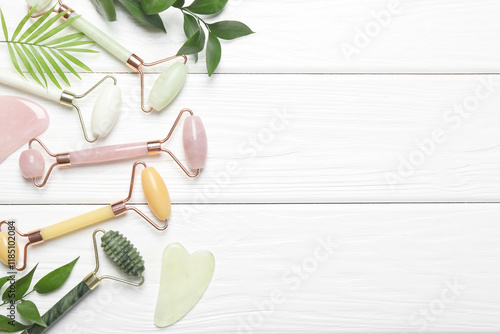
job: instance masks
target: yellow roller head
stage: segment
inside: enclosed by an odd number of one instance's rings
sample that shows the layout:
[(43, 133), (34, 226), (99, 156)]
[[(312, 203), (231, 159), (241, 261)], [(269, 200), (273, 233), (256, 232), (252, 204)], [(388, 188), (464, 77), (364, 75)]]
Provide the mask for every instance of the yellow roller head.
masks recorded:
[(148, 167), (142, 171), (141, 177), (143, 190), (147, 201), (150, 208), (156, 217), (161, 220), (165, 220), (169, 218), (171, 214), (171, 203), (170, 198), (165, 182), (157, 171), (157, 170), (152, 167)]

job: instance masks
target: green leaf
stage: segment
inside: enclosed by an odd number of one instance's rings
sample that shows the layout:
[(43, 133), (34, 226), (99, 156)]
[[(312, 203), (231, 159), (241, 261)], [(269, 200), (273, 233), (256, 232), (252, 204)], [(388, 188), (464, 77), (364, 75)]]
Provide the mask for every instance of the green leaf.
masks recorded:
[(91, 72), (92, 70), (86, 65), (84, 63), (73, 56), (67, 53), (66, 51), (62, 50), (58, 50), (60, 54), (70, 61), (71, 62), (80, 67), (83, 69), (84, 69)]
[(206, 54), (206, 63), (209, 76), (213, 76), (212, 75), (219, 64), (221, 59), (221, 45), (219, 40), (216, 35), (210, 32), (208, 38)]
[[(200, 27), (199, 21), (194, 17), (185, 13), (183, 13), (184, 17), (184, 30), (185, 34), (188, 39), (195, 34), (198, 29), (202, 29)], [(198, 53), (194, 54), (195, 62), (199, 61), (198, 60)]]
[(199, 23), (196, 18), (192, 16), (185, 13), (183, 13), (184, 17), (184, 31), (187, 38), (189, 38), (195, 34), (196, 32), (200, 27)]
[(0, 12), (2, 27), (4, 34), (6, 42), (7, 41), (9, 40), (8, 36), (8, 32), (5, 20), (3, 13), (3, 10), (2, 12), (0, 8)]
[(209, 25), (211, 31), (218, 37), (226, 40), (230, 40), (238, 38), (249, 35), (254, 33), (248, 26), (241, 22), (237, 21), (221, 21)]
[(189, 10), (197, 14), (215, 14), (221, 11), (226, 5), (228, 1), (229, 0), (195, 0), (190, 6), (186, 7)]
[(177, 0), (173, 5), (173, 7), (178, 8), (180, 8), (184, 6), (185, 2), (185, 0)]
[(205, 41), (205, 34), (202, 28), (200, 26), (195, 33), (188, 39), (180, 49), (177, 54), (178, 55), (183, 55), (196, 54), (202, 51), (204, 47)]
[(21, 47), (28, 58), (42, 78), (45, 84), (46, 87), (47, 85), (47, 81), (44, 72), (42, 68), (35, 57), (29, 49), (23, 44), (21, 44)]
[(49, 67), (41, 55), (35, 48), (34, 46), (30, 46), (32, 52), (39, 64), (43, 70), (42, 73), (45, 72), (49, 78), (57, 88), (62, 89), (54, 75)]
[(54, 7), (49, 10), (41, 17), (36, 20), (34, 24), (29, 27), (21, 36), (18, 40), (19, 43), (29, 36), (51, 15), (53, 10), (54, 10)]
[(78, 48), (62, 48), (57, 50), (61, 51), (72, 52), (89, 53), (99, 53), (98, 51), (90, 49)]
[(76, 46), (86, 45), (91, 44), (95, 44), (95, 42), (93, 41), (86, 40), (82, 41), (75, 41), (62, 44), (56, 46), (55, 48), (62, 48), (62, 49), (71, 47)]
[(117, 17), (116, 16), (116, 12), (113, 0), (91, 0), (91, 1), (98, 12), (109, 21), (116, 21)]
[(11, 60), (16, 70), (25, 78), (24, 74), (21, 69), (18, 62), (17, 57), (11, 44), (12, 43), (7, 43)]
[(79, 258), (79, 257), (69, 263), (58, 268), (49, 273), (42, 278), (35, 284), (34, 288), (38, 293), (43, 294), (49, 293), (58, 289), (65, 283), (73, 269), (74, 265), (75, 265)]
[(71, 17), (66, 21), (61, 24), (58, 25), (53, 28), (48, 32), (34, 42), (35, 44), (39, 44), (44, 41), (53, 36), (67, 27), (80, 17), (81, 16), (75, 15), (71, 15)]
[(0, 315), (0, 330), (4, 332), (17, 332), (25, 329), (29, 327), (29, 325), (25, 325), (15, 321), (3, 315)]
[(70, 25), (74, 22), (80, 18), (79, 14), (74, 16), (72, 14), (68, 21), (66, 21), (58, 25), (53, 28), (47, 33), (35, 41), (35, 44), (39, 44), (44, 41), (50, 38), (62, 30)]
[(21, 302), (17, 304), (17, 310), (20, 315), (26, 319), (32, 322), (44, 327), (48, 327), (41, 317), (37, 307), (36, 306), (33, 302), (26, 300), (22, 300)]
[(40, 49), (44, 56), (49, 62), (59, 75), (65, 82), (68, 86), (72, 86), (71, 85), (67, 77), (62, 70), (53, 57), (42, 47), (40, 47)]
[(142, 8), (145, 13), (149, 15), (156, 14), (157, 14), (164, 11), (173, 5), (176, 1), (177, 0), (142, 0)]
[(14, 48), (21, 61), (26, 68), (28, 72), (34, 80), (42, 86), (44, 86), (37, 76), (30, 63), (21, 49), (17, 44), (14, 44)]
[(147, 15), (142, 9), (141, 0), (118, 0), (125, 8), (141, 22), (147, 26), (166, 32), (163, 22), (158, 14), (151, 15)]
[[(79, 46), (94, 44), (94, 41), (86, 40), (75, 40), (84, 36), (83, 32), (75, 33), (50, 40), (54, 36), (58, 34), (73, 23), (80, 16), (73, 15), (66, 21), (62, 23), (56, 23), (67, 11), (52, 15), (54, 7), (37, 20), (22, 33), (23, 29), (33, 12), (33, 9), (21, 20), (16, 29), (12, 39), (6, 43), (8, 47), (11, 60), (18, 73), (24, 77), (23, 70), (20, 65), (22, 64), (33, 79), (43, 87), (47, 86), (47, 76), (57, 88), (62, 88), (55, 74), (56, 72), (69, 86), (69, 81), (66, 75), (62, 70), (60, 64), (67, 68), (71, 73), (80, 78), (79, 74), (73, 69), (69, 62), (71, 62), (87, 70), (91, 71), (89, 67), (67, 52), (74, 52), (97, 53), (98, 51), (85, 48), (79, 48)], [(2, 23), (5, 27), (5, 20), (2, 13)], [(6, 26), (3, 32), (8, 36)], [(19, 38), (15, 39), (21, 32), (22, 34)]]
[(15, 40), (18, 35), (24, 26), (36, 9), (36, 5), (31, 8), (31, 9), (27, 14), (20, 22), (16, 28), (16, 29), (12, 37), (12, 40)]
[(4, 302), (16, 301), (22, 298), (29, 288), (35, 271), (38, 265), (38, 263), (29, 273), (21, 278), (17, 279), (13, 286), (14, 287), (13, 291), (9, 286), (4, 292), (2, 298)]
[[(77, 33), (65, 36), (49, 41), (48, 41), (42, 45), (47, 46), (54, 45), (62, 43), (85, 36), (85, 34), (81, 32), (80, 32), (78, 33)], [(96, 43), (93, 41), (89, 41), (89, 42), (93, 43), (91, 42)]]
[(0, 278), (0, 289), (14, 276), (16, 275), (10, 275), (8, 276), (7, 276)]
[(38, 28), (32, 33), (27, 37), (26, 42), (29, 42), (36, 38), (46, 31), (56, 22), (64, 15), (70, 10), (66, 10), (66, 11), (61, 12), (56, 15), (45, 22)]
[(51, 52), (61, 64), (73, 74), (80, 79), (82, 79), (81, 78), (74, 68), (58, 53), (53, 49), (49, 49)]

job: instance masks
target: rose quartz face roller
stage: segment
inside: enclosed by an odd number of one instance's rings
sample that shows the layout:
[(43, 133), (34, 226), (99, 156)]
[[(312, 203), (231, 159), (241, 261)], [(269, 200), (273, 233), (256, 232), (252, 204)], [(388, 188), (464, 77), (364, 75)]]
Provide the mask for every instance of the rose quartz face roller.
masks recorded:
[[(29, 143), (29, 149), (21, 153), (19, 161), (20, 168), (24, 177), (33, 180), (34, 185), (40, 188), (45, 186), (53, 169), (58, 166), (65, 167), (104, 163), (129, 159), (134, 159), (163, 152), (168, 153), (177, 164), (184, 172), (188, 176), (193, 178), (198, 176), (205, 165), (207, 154), (207, 139), (205, 129), (199, 116), (194, 116), (190, 109), (183, 109), (180, 112), (168, 134), (164, 139), (145, 142), (115, 145), (93, 148), (77, 151), (55, 154), (51, 153), (43, 143), (37, 138), (32, 139)], [(163, 146), (171, 137), (181, 118), (184, 113), (189, 114), (184, 123), (183, 132), (183, 144), (186, 157), (190, 170), (184, 166), (174, 154)], [(46, 175), (41, 182), (36, 181), (42, 177), (45, 169), (45, 160), (40, 151), (32, 148), (33, 142), (37, 142), (47, 153), (50, 156), (56, 160), (49, 168)]]
[[(45, 88), (24, 79), (16, 74), (3, 72), (0, 76), (0, 83), (44, 98), (61, 104), (67, 107), (73, 108), (77, 111), (83, 133), (86, 140), (91, 143), (95, 142), (99, 138), (104, 138), (111, 130), (117, 121), (120, 111), (119, 109), (121, 97), (121, 93), (118, 87), (116, 78), (110, 75), (106, 76), (86, 92), (80, 95), (68, 91), (50, 87)], [(109, 79), (113, 81), (114, 85), (106, 85), (95, 102), (91, 122), (91, 128), (94, 138), (90, 139), (87, 132), (80, 108), (76, 103), (76, 100), (84, 98), (102, 84)]]
[[(139, 73), (140, 77), (141, 91), (141, 108), (144, 112), (148, 113), (154, 110), (159, 111), (165, 108), (178, 94), (184, 85), (187, 75), (187, 58), (184, 54), (170, 57), (153, 62), (147, 63), (140, 57), (128, 50), (111, 37), (106, 34), (84, 18), (80, 16), (70, 24), (78, 30), (94, 41), (120, 61), (127, 65), (131, 69)], [(155, 83), (150, 93), (148, 100), (148, 107), (145, 103), (144, 90), (144, 68), (154, 66), (177, 58), (183, 58), (183, 63), (179, 62), (175, 62), (161, 74)], [(77, 15), (72, 9), (58, 0), (59, 8), (54, 8), (31, 17), (37, 17), (43, 15), (49, 15), (51, 10), (57, 13), (65, 12), (61, 19), (68, 20), (69, 16)], [(37, 11), (48, 7), (52, 1), (48, 0), (26, 0), (31, 10), (35, 5)]]

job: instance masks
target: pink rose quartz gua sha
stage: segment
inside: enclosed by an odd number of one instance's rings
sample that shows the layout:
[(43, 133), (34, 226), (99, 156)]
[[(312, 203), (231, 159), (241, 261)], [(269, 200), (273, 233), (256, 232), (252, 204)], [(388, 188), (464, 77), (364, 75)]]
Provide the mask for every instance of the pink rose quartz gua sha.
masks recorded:
[[(19, 162), (21, 171), (24, 177), (32, 179), (35, 186), (42, 187), (46, 184), (53, 169), (58, 166), (63, 166), (67, 167), (110, 162), (128, 159), (134, 159), (153, 154), (159, 154), (163, 151), (172, 157), (172, 158), (188, 177), (194, 178), (198, 176), (205, 165), (207, 154), (207, 139), (205, 129), (199, 116), (194, 116), (190, 109), (182, 109), (179, 114), (168, 134), (163, 140), (156, 140), (147, 142), (124, 144), (100, 147), (65, 153), (53, 154), (47, 148), (39, 139), (35, 138), (30, 141), (29, 150), (22, 152)], [(183, 144), (189, 168), (195, 171), (189, 171), (171, 151), (161, 146), (170, 139), (181, 118), (184, 113), (190, 114), (185, 121), (183, 131)], [(48, 155), (52, 157), (56, 160), (49, 168), (46, 174), (40, 184), (37, 179), (43, 177), (44, 165), (44, 160), (40, 151), (32, 148), (33, 142), (38, 142)]]
[[(0, 163), (11, 154), (26, 143), (35, 136), (38, 136), (48, 128), (49, 122), (49, 117), (45, 109), (37, 103), (24, 98), (13, 96), (0, 96)], [(39, 164), (40, 162), (33, 161), (32, 164), (35, 165)]]
[[(160, 175), (155, 168), (149, 167), (142, 161), (137, 161), (133, 165), (129, 190), (127, 198), (87, 213), (68, 219), (64, 221), (25, 233), (20, 232), (17, 228), (13, 228), (7, 221), (0, 221), (0, 228), (4, 225), (8, 226), (9, 231), (0, 232), (0, 261), (6, 265), (17, 270), (24, 270), (27, 265), (27, 254), (28, 246), (41, 243), (62, 236), (66, 235), (75, 231), (104, 221), (124, 214), (130, 211), (134, 211), (155, 228), (160, 231), (167, 229), (171, 214), (171, 200), (165, 183)], [(135, 207), (127, 204), (131, 200), (134, 187), (134, 183), (137, 167), (142, 164), (145, 168), (141, 174), (142, 189), (149, 207), (158, 220), (162, 221), (162, 225), (159, 225)], [(19, 252), (18, 242), (23, 239), (26, 241), (24, 247), (22, 266), (18, 268)], [(14, 246), (11, 242), (12, 238), (12, 229), (20, 236), (14, 238)], [(11, 254), (11, 249), (15, 249), (13, 259)]]
[[(185, 82), (188, 72), (186, 64), (188, 58), (184, 55), (177, 55), (149, 63), (146, 63), (143, 59), (127, 49), (117, 42), (116, 39), (112, 38), (81, 16), (70, 24), (78, 30), (94, 41), (120, 61), (136, 72), (140, 75), (141, 95), (141, 108), (144, 112), (149, 113), (154, 110), (160, 111), (167, 107), (175, 98), (181, 90)], [(144, 89), (144, 68), (151, 67), (179, 58), (183, 58), (183, 62), (175, 62), (160, 75), (153, 86), (148, 99), (148, 107), (145, 103)], [(77, 15), (74, 11), (60, 0), (58, 0), (59, 7), (52, 10), (57, 13), (65, 13), (61, 18), (66, 20)], [(31, 9), (36, 5), (36, 12), (41, 11), (49, 5), (53, 1), (43, 0), (26, 0)], [(38, 17), (48, 12), (46, 11), (31, 17)]]
[[(77, 112), (85, 140), (92, 144), (100, 138), (105, 138), (114, 126), (120, 114), (120, 110), (121, 92), (117, 85), (117, 81), (115, 77), (107, 75), (96, 84), (83, 94), (79, 95), (68, 91), (50, 87), (45, 88), (24, 79), (15, 73), (7, 73), (3, 72), (0, 76), (0, 83), (44, 98), (61, 104), (65, 106), (74, 108)], [(114, 85), (106, 85), (95, 102), (91, 122), (91, 128), (94, 138), (90, 139), (87, 132), (79, 106), (76, 104), (76, 100), (84, 98), (108, 79), (113, 80)]]

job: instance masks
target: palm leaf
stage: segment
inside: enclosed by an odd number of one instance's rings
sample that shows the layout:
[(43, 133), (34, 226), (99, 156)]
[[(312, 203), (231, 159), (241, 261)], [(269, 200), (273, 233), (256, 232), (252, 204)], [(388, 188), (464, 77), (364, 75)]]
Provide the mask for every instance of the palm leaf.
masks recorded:
[[(81, 38), (82, 37), (86, 35), (80, 31), (79, 33), (77, 33), (61, 37), (50, 41), (43, 44), (44, 46), (48, 46), (62, 43), (75, 39)], [(96, 43), (93, 41), (87, 41), (90, 43)]]
[(68, 60), (72, 62), (76, 65), (88, 71), (91, 71), (91, 69), (86, 65), (82, 62), (73, 56), (69, 54), (66, 51), (59, 49), (58, 50), (62, 56), (66, 57)]
[(57, 81), (54, 75), (44, 59), (41, 55), (35, 48), (34, 46), (30, 46), (31, 50), (36, 59), (39, 63), (41, 67), (45, 72), (49, 78), (54, 84), (54, 85), (60, 89), (63, 89)]
[(21, 47), (28, 59), (34, 67), (38, 72), (42, 78), (45, 84), (44, 86), (48, 85), (47, 84), (47, 81), (42, 68), (35, 57), (25, 44), (21, 44)]
[(55, 69), (58, 74), (65, 82), (68, 86), (72, 86), (71, 85), (67, 77), (64, 73), (61, 68), (57, 63), (55, 59), (43, 48), (39, 47), (40, 51), (43, 53), (44, 57), (48, 60), (52, 67), (53, 68)]
[(21, 31), (24, 26), (36, 9), (36, 5), (34, 6), (33, 6), (26, 16), (22, 19), (16, 28), (16, 29), (12, 37), (12, 40), (15, 40), (18, 35)]
[(82, 32), (63, 35), (62, 32), (76, 20), (80, 17), (73, 14), (66, 22), (56, 23), (67, 12), (62, 12), (52, 16), (53, 9), (48, 11), (27, 28), (26, 24), (36, 8), (32, 8), (28, 14), (20, 21), (10, 40), (4, 16), (0, 9), (0, 14), (2, 29), (6, 40), (1, 42), (7, 44), (12, 64), (19, 73), (24, 76), (22, 66), (36, 82), (45, 88), (48, 84), (47, 76), (53, 85), (62, 89), (58, 78), (70, 85), (68, 78), (63, 68), (78, 78), (81, 79), (74, 67), (75, 65), (87, 71), (92, 71), (89, 67), (70, 53), (76, 52), (81, 53), (97, 53), (98, 51), (82, 47), (96, 42), (88, 40), (80, 40), (85, 36)]
[(34, 80), (42, 86), (44, 86), (40, 80), (39, 80), (30, 63), (19, 46), (16, 44), (14, 44), (14, 48), (16, 51), (21, 61), (28, 71)]
[(46, 31), (57, 21), (64, 15), (65, 15), (68, 10), (59, 13), (45, 22), (32, 33), (30, 35), (26, 40), (26, 42), (29, 42), (36, 38)]
[(10, 40), (9, 39), (8, 36), (8, 32), (4, 16), (2, 11), (0, 9), (0, 13), (1, 19), (2, 27), (6, 41)]
[(79, 75), (71, 65), (60, 55), (53, 49), (49, 49), (49, 50), (61, 64), (73, 74), (81, 80), (81, 78)]
[(24, 74), (21, 69), (18, 62), (17, 57), (11, 44), (9, 43), (7, 43), (7, 44), (9, 51), (10, 56), (13, 64), (16, 70), (24, 77), (25, 77)]

